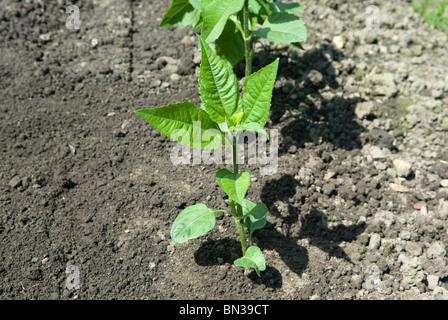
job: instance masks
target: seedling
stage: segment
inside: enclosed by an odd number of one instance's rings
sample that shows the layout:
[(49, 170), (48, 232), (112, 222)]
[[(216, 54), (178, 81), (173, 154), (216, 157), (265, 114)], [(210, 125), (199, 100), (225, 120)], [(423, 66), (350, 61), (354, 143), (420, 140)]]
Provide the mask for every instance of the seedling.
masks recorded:
[(250, 182), (250, 172), (239, 172), (237, 157), (238, 136), (244, 131), (268, 135), (264, 128), (268, 117), (273, 89), (278, 67), (278, 59), (245, 79), (242, 86), (243, 96), (240, 95), (236, 76), (228, 62), (217, 55), (207, 43), (203, 36), (199, 36), (201, 51), (201, 63), (199, 77), (199, 88), (202, 104), (200, 108), (187, 101), (155, 108), (143, 109), (134, 111), (163, 134), (173, 139), (193, 147), (212, 150), (220, 147), (223, 141), (232, 152), (233, 172), (223, 168), (216, 173), (217, 182), (229, 199), (230, 209), (212, 209), (201, 203), (187, 207), (176, 217), (171, 230), (171, 239), (177, 243), (182, 243), (205, 234), (215, 227), (215, 214), (226, 213), (234, 217), (238, 229), (243, 256), (234, 261), (235, 265), (254, 268), (258, 275), (265, 269), (265, 259), (260, 248), (252, 244), (252, 236), (255, 230), (263, 228), (266, 223), (267, 206), (262, 203), (256, 204), (245, 198)]
[(264, 38), (277, 43), (293, 44), (302, 49), (300, 42), (306, 41), (307, 35), (307, 29), (304, 22), (296, 15), (304, 12), (304, 8), (297, 3), (284, 3), (271, 0), (173, 0), (170, 7), (163, 17), (160, 27), (192, 26), (193, 31), (201, 27), (201, 34), (205, 42), (209, 44), (214, 43), (216, 53), (228, 61), (233, 66), (244, 58), (246, 62), (245, 77), (250, 75), (254, 52), (253, 48), (254, 42), (259, 38)]

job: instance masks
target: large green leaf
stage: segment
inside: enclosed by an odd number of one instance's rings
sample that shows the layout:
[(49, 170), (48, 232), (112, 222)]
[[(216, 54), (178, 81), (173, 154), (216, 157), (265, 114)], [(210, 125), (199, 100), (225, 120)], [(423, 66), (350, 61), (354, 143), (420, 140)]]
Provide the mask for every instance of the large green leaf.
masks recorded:
[[(182, 103), (171, 104), (161, 107), (138, 110), (134, 112), (149, 122), (152, 126), (161, 131), (162, 134), (194, 147), (205, 149), (216, 149), (221, 146), (220, 139), (213, 138), (209, 140), (203, 140), (204, 133), (208, 130), (216, 130), (216, 136), (220, 131), (219, 126), (210, 118), (206, 111), (200, 109), (190, 102), (180, 102)], [(213, 132), (214, 131), (208, 131), (208, 133)]]
[(274, 62), (254, 73), (245, 79), (243, 83), (243, 104), (244, 116), (241, 122), (242, 124), (247, 123), (259, 123), (262, 129), (265, 126), (269, 113), (273, 88), (277, 73), (279, 59), (276, 59)]
[(231, 118), (233, 114), (238, 112), (239, 103), (238, 102), (240, 98), (237, 79), (230, 64), (218, 56), (203, 39), (200, 35), (199, 37), (201, 48), (201, 63), (199, 75), (199, 90), (203, 106), (207, 111), (211, 119), (218, 123), (222, 123)]
[(268, 210), (265, 204), (262, 203), (256, 204), (244, 198), (242, 205), (243, 214), (244, 218), (244, 225), (248, 228), (249, 232), (249, 242), (251, 239), (254, 231), (260, 229), (264, 228), (266, 224), (266, 219), (265, 217)]
[(284, 43), (288, 44), (293, 43), (306, 41), (307, 35), (307, 30), (304, 22), (295, 15), (291, 13), (285, 12), (277, 12), (273, 13), (267, 17), (260, 29), (256, 30), (254, 33), (259, 37), (263, 38), (279, 43)]
[(215, 42), (215, 46), (216, 52), (219, 56), (229, 61), (232, 66), (236, 65), (238, 62), (244, 58), (245, 51), (244, 50), (244, 41), (241, 34), (237, 28), (232, 20), (228, 20), (224, 29), (224, 30), (220, 36)]
[(218, 183), (226, 194), (233, 200), (240, 204), (242, 204), (250, 183), (250, 176), (249, 172), (243, 172), (239, 174), (233, 173), (226, 169), (220, 169), (216, 174), (216, 176)]
[(214, 215), (217, 210), (209, 209), (206, 205), (202, 204), (197, 204), (186, 208), (177, 216), (172, 226), (171, 233), (171, 237), (174, 242), (178, 243), (182, 243), (187, 241), (191, 239), (199, 237), (205, 234), (215, 227), (215, 223), (215, 215)]
[(227, 21), (230, 16), (238, 11), (242, 10), (245, 0), (202, 0), (201, 5), (202, 12), (203, 22), (201, 33), (206, 42), (210, 43), (217, 40), (223, 31)]
[(247, 250), (244, 256), (234, 261), (234, 265), (245, 267), (249, 267), (254, 268), (259, 277), (260, 275), (260, 271), (264, 271), (266, 268), (266, 262), (263, 254), (259, 247), (255, 246), (250, 246)]
[(171, 6), (165, 14), (159, 27), (173, 27), (181, 25), (186, 26), (191, 25), (195, 26), (198, 22), (201, 16), (201, 11), (199, 8), (195, 8), (188, 0), (173, 0)]

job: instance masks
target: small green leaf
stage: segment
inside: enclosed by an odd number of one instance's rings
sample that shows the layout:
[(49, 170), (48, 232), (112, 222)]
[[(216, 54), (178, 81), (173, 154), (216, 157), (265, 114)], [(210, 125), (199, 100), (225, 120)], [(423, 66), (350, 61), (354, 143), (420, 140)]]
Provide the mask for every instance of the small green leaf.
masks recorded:
[(259, 37), (263, 38), (279, 43), (284, 43), (289, 44), (297, 42), (301, 42), (306, 41), (307, 35), (307, 29), (304, 22), (299, 18), (295, 15), (290, 13), (284, 12), (277, 12), (272, 14), (267, 17), (260, 29), (256, 30), (254, 33)]
[(173, 0), (172, 4), (168, 10), (165, 14), (159, 27), (173, 27), (181, 25), (185, 26), (192, 25), (196, 25), (199, 20), (201, 16), (201, 10), (196, 9), (188, 0)]
[(231, 118), (233, 114), (239, 112), (238, 108), (240, 104), (238, 102), (240, 98), (237, 79), (230, 64), (218, 56), (203, 39), (200, 35), (199, 37), (201, 49), (201, 63), (199, 75), (199, 88), (201, 100), (211, 119), (219, 124)]
[(214, 228), (215, 224), (215, 214), (218, 210), (209, 209), (206, 205), (202, 204), (197, 204), (186, 208), (177, 216), (172, 226), (171, 233), (171, 237), (174, 242), (178, 243), (182, 243), (187, 241), (201, 236), (205, 234)]
[(266, 219), (265, 217), (268, 210), (265, 204), (262, 203), (256, 204), (246, 199), (245, 198), (242, 205), (244, 220), (244, 225), (248, 228), (249, 232), (249, 240), (250, 242), (254, 231), (260, 229), (264, 228), (266, 224)]
[(172, 104), (161, 107), (138, 110), (134, 112), (149, 122), (152, 126), (161, 131), (162, 134), (194, 147), (205, 149), (218, 149), (221, 145), (220, 139), (203, 140), (204, 134), (207, 130), (209, 134), (212, 130), (216, 130), (216, 134), (221, 132), (218, 125), (210, 118), (206, 111), (196, 107), (192, 102), (182, 102), (180, 103)]
[(203, 23), (201, 33), (206, 42), (210, 43), (214, 41), (219, 38), (225, 27), (227, 21), (230, 16), (239, 11), (242, 10), (245, 0), (202, 0), (201, 5), (202, 11)]
[(225, 59), (234, 67), (238, 62), (244, 58), (244, 41), (240, 32), (236, 27), (234, 22), (229, 19), (226, 24), (225, 28), (219, 38), (215, 41), (215, 45), (216, 53), (221, 57)]
[(241, 121), (244, 115), (244, 112), (240, 112), (235, 114), (231, 117), (231, 119), (230, 120), (233, 125), (238, 125)]
[(226, 194), (232, 199), (238, 203), (242, 204), (250, 183), (250, 176), (249, 172), (243, 172), (239, 174), (233, 173), (226, 169), (220, 169), (216, 174), (216, 176), (218, 183)]
[(245, 113), (241, 123), (258, 123), (264, 129), (269, 113), (271, 103), (272, 93), (278, 69), (279, 59), (276, 59), (274, 62), (254, 73), (245, 79), (243, 83), (243, 109)]
[(273, 12), (276, 12), (277, 8), (280, 12), (284, 12), (296, 14), (304, 13), (304, 8), (297, 3), (291, 3), (273, 2), (275, 3), (271, 3), (270, 6), (271, 7)]
[(263, 254), (261, 250), (261, 249), (256, 246), (252, 246), (247, 249), (247, 250), (244, 256), (234, 261), (234, 265), (245, 267), (249, 267), (254, 268), (259, 277), (260, 275), (260, 271), (264, 271), (266, 268), (266, 262)]

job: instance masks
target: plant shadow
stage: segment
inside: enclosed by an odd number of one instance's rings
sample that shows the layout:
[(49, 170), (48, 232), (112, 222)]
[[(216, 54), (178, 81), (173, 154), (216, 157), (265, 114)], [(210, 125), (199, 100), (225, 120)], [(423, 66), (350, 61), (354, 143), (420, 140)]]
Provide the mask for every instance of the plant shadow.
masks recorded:
[(364, 222), (348, 226), (341, 224), (332, 227), (328, 227), (328, 219), (325, 214), (313, 208), (306, 213), (301, 212), (300, 208), (307, 196), (301, 194), (298, 190), (299, 183), (290, 175), (285, 175), (277, 179), (273, 179), (267, 182), (262, 189), (261, 200), (267, 206), (273, 222), (269, 223), (257, 236), (261, 239), (260, 246), (263, 249), (275, 249), (283, 260), (293, 272), (300, 276), (308, 265), (308, 252), (306, 248), (297, 244), (301, 239), (308, 239), (308, 244), (317, 247), (331, 256), (342, 259), (350, 263), (353, 263), (350, 258), (340, 245), (343, 241), (350, 242), (356, 239), (358, 235), (365, 231), (366, 225)]
[[(236, 240), (227, 237), (217, 240), (213, 239), (209, 239), (201, 244), (197, 251), (194, 254), (194, 258), (196, 263), (201, 266), (206, 266), (232, 264), (237, 259), (241, 257), (241, 244)], [(282, 277), (279, 271), (275, 268), (267, 265), (265, 271), (261, 272), (260, 278), (255, 271), (250, 272), (248, 276), (249, 279), (256, 284), (260, 285), (264, 285), (271, 288), (282, 288)]]
[(256, 54), (254, 62), (254, 72), (280, 57), (276, 86), (274, 87), (269, 120), (266, 126), (270, 129), (281, 125), (281, 134), (285, 139), (280, 145), (279, 154), (285, 154), (293, 145), (297, 148), (302, 148), (308, 141), (317, 144), (328, 142), (339, 148), (347, 150), (358, 149), (362, 147), (362, 142), (359, 135), (367, 130), (355, 121), (355, 106), (362, 101), (356, 94), (346, 97), (335, 94), (343, 87), (338, 79), (342, 73), (352, 73), (351, 66), (338, 71), (333, 65), (333, 61), (339, 66), (344, 59), (343, 52), (328, 44), (323, 44), (304, 53), (291, 45), (287, 51), (285, 48), (275, 49), (271, 46), (265, 46)]

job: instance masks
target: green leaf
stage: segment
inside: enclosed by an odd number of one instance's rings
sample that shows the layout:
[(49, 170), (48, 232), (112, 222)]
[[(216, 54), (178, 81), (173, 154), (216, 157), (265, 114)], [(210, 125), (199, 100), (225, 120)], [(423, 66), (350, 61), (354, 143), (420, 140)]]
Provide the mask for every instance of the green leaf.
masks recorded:
[(242, 10), (245, 0), (202, 0), (201, 5), (202, 11), (203, 23), (201, 33), (206, 42), (209, 43), (214, 41), (219, 38), (225, 27), (227, 21), (230, 16), (239, 11)]
[(159, 27), (173, 27), (181, 25), (185, 26), (192, 25), (196, 25), (201, 17), (201, 10), (197, 9), (187, 0), (173, 0), (172, 4), (168, 10), (165, 14)]
[(273, 2), (275, 3), (271, 3), (270, 6), (271, 7), (273, 12), (277, 12), (277, 8), (280, 12), (284, 12), (296, 14), (304, 13), (304, 8), (297, 3), (291, 3)]
[(234, 67), (238, 62), (244, 58), (244, 41), (241, 34), (237, 28), (232, 20), (228, 20), (224, 29), (224, 30), (220, 36), (215, 42), (215, 46), (216, 52), (219, 56), (225, 59)]
[(261, 28), (254, 32), (257, 36), (263, 38), (279, 43), (285, 43), (287, 44), (306, 41), (307, 35), (307, 30), (303, 21), (293, 14), (285, 12), (279, 12), (269, 15), (264, 22)]
[(177, 216), (172, 226), (171, 233), (171, 237), (174, 242), (178, 243), (182, 243), (187, 241), (201, 236), (205, 234), (214, 228), (215, 224), (215, 217), (214, 213), (220, 210), (209, 209), (206, 205), (202, 204), (196, 204), (185, 209)]
[(259, 271), (264, 271), (266, 268), (266, 264), (264, 256), (261, 250), (256, 246), (252, 246), (247, 249), (247, 250), (244, 256), (234, 261), (234, 265), (245, 267), (249, 267), (253, 268), (257, 272), (258, 276), (261, 276)]
[(254, 73), (245, 79), (243, 83), (243, 109), (245, 113), (241, 123), (257, 123), (264, 129), (269, 113), (273, 88), (277, 73), (279, 59), (276, 59), (274, 62)]
[(258, 0), (249, 0), (248, 4), (249, 10), (249, 12), (253, 13), (255, 15), (260, 16), (263, 20), (269, 15), (272, 13), (272, 9), (270, 5), (271, 5), (272, 1)]
[(232, 123), (230, 124), (236, 125), (234, 126), (238, 125), (241, 121), (244, 115), (244, 112), (240, 112), (235, 114), (231, 117), (230, 121)]
[(180, 102), (182, 103), (171, 104), (161, 107), (138, 110), (134, 112), (149, 122), (152, 126), (161, 131), (161, 133), (169, 137), (194, 147), (205, 149), (216, 149), (220, 147), (220, 139), (203, 140), (202, 137), (207, 130), (216, 130), (216, 135), (221, 132), (218, 125), (210, 118), (206, 111), (198, 108), (191, 102)]
[(265, 217), (268, 210), (265, 204), (262, 203), (256, 204), (246, 199), (244, 199), (242, 206), (243, 213), (244, 219), (244, 225), (248, 228), (249, 232), (249, 240), (250, 242), (254, 231), (260, 229), (264, 228), (266, 224), (266, 219)]
[(201, 48), (201, 63), (199, 75), (199, 88), (201, 100), (211, 119), (218, 123), (224, 122), (228, 119), (235, 113), (239, 112), (238, 108), (239, 104), (238, 102), (240, 98), (237, 79), (230, 64), (218, 56), (203, 39), (200, 35), (199, 37)]
[(259, 123), (255, 123), (251, 122), (252, 123), (247, 123), (234, 127), (230, 127), (230, 130), (237, 131), (249, 131), (264, 134), (269, 140), (269, 135), (263, 128)]
[(196, 9), (199, 9), (200, 11), (201, 7), (201, 0), (189, 0), (190, 4)]
[(220, 169), (216, 174), (216, 176), (218, 183), (226, 194), (233, 200), (240, 204), (242, 204), (250, 183), (250, 176), (249, 172), (243, 172), (239, 174), (233, 173), (226, 169)]

